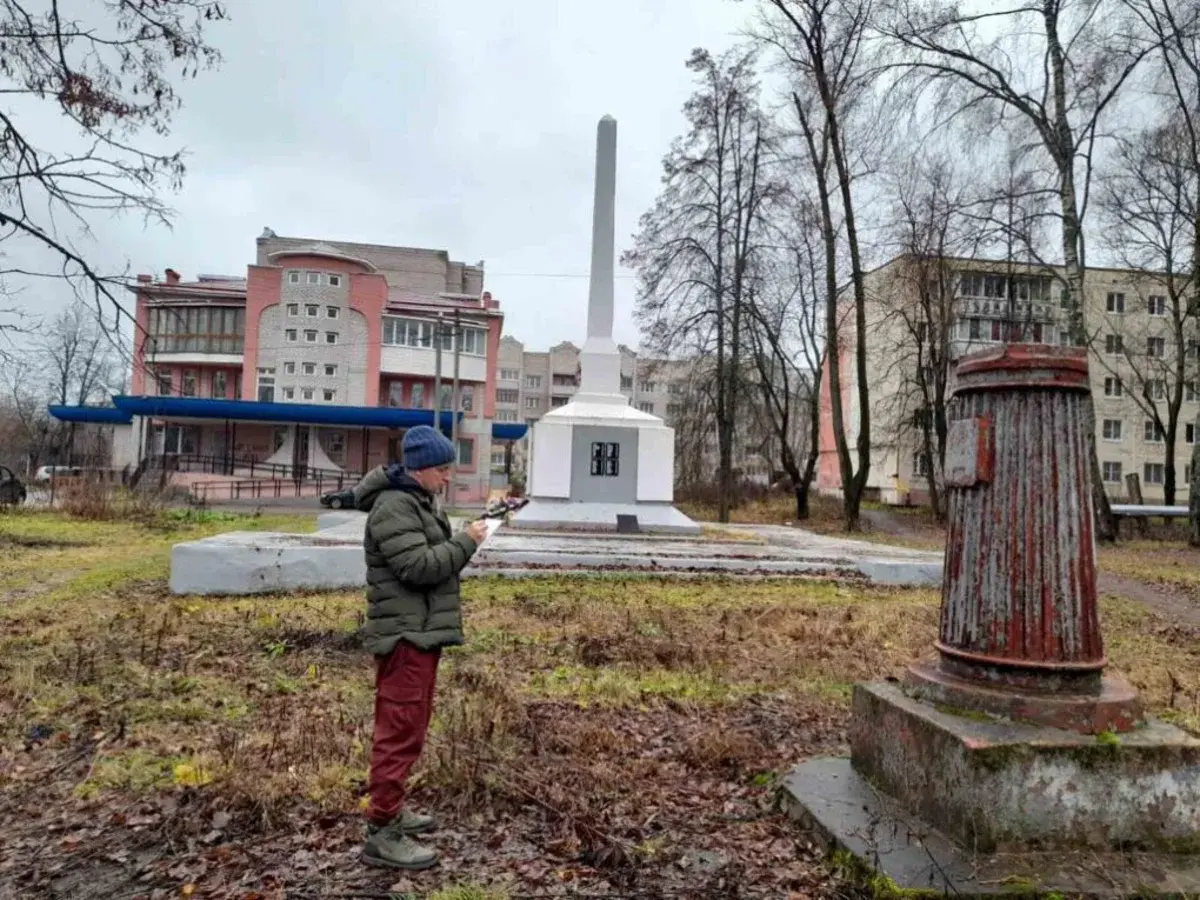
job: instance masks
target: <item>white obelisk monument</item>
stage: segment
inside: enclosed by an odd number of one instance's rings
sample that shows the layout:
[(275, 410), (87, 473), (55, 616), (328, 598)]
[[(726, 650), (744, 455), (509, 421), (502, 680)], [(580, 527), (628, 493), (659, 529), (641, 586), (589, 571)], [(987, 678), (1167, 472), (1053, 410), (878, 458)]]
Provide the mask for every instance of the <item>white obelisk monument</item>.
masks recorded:
[(673, 508), (674, 432), (657, 417), (631, 407), (620, 389), (620, 352), (612, 337), (614, 301), (616, 156), (617, 121), (606, 115), (598, 124), (592, 247), (586, 341), (581, 349), (581, 388), (569, 404), (550, 411), (534, 425), (529, 463), (528, 505), (513, 518), (512, 525), (524, 528), (567, 528), (606, 531), (626, 529), (648, 532), (700, 533), (699, 525)]

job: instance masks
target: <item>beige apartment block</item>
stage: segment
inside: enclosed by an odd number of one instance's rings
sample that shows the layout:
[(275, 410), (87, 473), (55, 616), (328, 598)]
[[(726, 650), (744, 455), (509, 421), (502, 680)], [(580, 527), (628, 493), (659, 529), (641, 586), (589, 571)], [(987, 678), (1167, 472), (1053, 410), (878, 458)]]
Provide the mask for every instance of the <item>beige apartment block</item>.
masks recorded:
[[(1128, 270), (1096, 267), (1086, 270), (1082, 329), (1088, 337), (1090, 374), (1097, 424), (1097, 451), (1107, 492), (1112, 499), (1127, 499), (1126, 476), (1137, 473), (1145, 501), (1163, 503), (1166, 443), (1152, 416), (1155, 409), (1165, 424), (1169, 399), (1177, 385), (1182, 397), (1175, 444), (1176, 482), (1175, 504), (1186, 504), (1197, 415), (1200, 411), (1198, 333), (1196, 318), (1177, 317), (1164, 277)], [(924, 503), (929, 495), (917, 424), (922, 402), (915, 373), (928, 356), (916, 334), (921, 322), (940, 321), (921, 312), (921, 279), (929, 277), (930, 267), (902, 256), (868, 273), (868, 372), (872, 421), (872, 462), (869, 489), (887, 503)], [(1005, 342), (1071, 345), (1079, 331), (1071, 328), (1072, 311), (1063, 304), (1062, 269), (977, 259), (953, 259), (942, 270), (954, 291), (948, 305), (951, 358)], [(861, 419), (857, 405), (856, 349), (845, 345), (849, 328), (843, 328), (842, 379), (850, 446), (855, 444)], [(829, 423), (824, 422), (817, 489), (830, 494), (841, 490)], [(828, 391), (825, 385), (823, 420), (828, 418)]]

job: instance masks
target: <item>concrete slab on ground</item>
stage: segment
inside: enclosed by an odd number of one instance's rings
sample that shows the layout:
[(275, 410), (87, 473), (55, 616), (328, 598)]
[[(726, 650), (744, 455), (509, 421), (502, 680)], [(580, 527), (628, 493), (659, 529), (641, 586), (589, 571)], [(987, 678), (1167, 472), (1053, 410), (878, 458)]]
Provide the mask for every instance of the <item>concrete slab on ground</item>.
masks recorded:
[(890, 879), (889, 887), (901, 891), (934, 891), (953, 896), (972, 897), (1002, 895), (1044, 896), (1052, 894), (1106, 898), (1155, 895), (1192, 896), (1200, 892), (1200, 856), (1096, 852), (1071, 853), (1066, 851), (983, 854), (971, 853), (907, 812), (868, 783), (845, 758), (822, 758), (806, 761), (791, 772), (783, 782), (782, 799), (789, 815), (830, 850), (851, 854), (864, 880), (873, 874)]
[[(941, 578), (941, 555), (827, 538), (808, 533), (792, 533), (787, 542), (716, 539), (683, 535), (630, 535), (523, 531), (504, 524), (481, 547), (464, 576), (495, 575), (514, 577), (547, 572), (582, 574), (622, 572), (675, 576), (724, 575), (745, 577), (782, 576), (821, 576), (860, 579), (889, 584), (938, 584)], [(236, 532), (176, 545), (172, 550), (171, 591), (180, 594), (246, 594), (302, 590), (335, 590), (362, 587), (365, 579), (361, 542), (366, 516), (361, 512), (344, 511), (320, 515), (317, 532), (309, 535), (249, 532)]]

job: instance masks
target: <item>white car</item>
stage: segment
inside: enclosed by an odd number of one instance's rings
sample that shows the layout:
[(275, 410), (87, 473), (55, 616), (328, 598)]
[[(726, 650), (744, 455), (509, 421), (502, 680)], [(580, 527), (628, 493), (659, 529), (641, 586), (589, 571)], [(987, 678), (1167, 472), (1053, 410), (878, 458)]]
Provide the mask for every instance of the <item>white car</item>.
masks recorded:
[(72, 476), (79, 476), (83, 471), (77, 467), (61, 466), (42, 466), (35, 473), (32, 480), (36, 483), (44, 483), (48, 482), (53, 478)]

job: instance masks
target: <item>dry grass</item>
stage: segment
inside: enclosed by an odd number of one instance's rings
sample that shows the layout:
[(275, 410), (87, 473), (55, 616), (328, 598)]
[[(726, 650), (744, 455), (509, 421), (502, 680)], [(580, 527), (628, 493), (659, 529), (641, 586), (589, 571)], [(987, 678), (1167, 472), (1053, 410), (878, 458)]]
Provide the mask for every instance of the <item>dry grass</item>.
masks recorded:
[[(935, 591), (870, 588), (815, 581), (750, 581), (546, 577), (526, 580), (475, 579), (465, 586), (469, 643), (447, 654), (431, 741), (415, 785), (456, 817), (512, 816), (518, 808), (540, 810), (554, 828), (551, 845), (594, 861), (657, 853), (674, 846), (671, 832), (625, 840), (615, 823), (640, 820), (680, 778), (707, 785), (767, 785), (780, 768), (808, 753), (837, 749), (852, 683), (895, 675), (928, 650), (936, 629), (938, 597)], [(238, 520), (225, 516), (160, 520), (155, 524), (76, 522), (59, 515), (0, 516), (0, 807), (36, 796), (51, 815), (66, 815), (78, 804), (121, 810), (167, 798), (189, 810), (173, 827), (195, 843), (218, 811), (237, 833), (249, 836), (287, 833), (299, 816), (341, 823), (348, 842), (363, 792), (372, 716), (370, 665), (356, 646), (364, 606), (360, 592), (219, 599), (169, 596), (164, 583), (170, 544), (182, 538), (238, 527), (298, 529), (298, 519)], [(1129, 601), (1106, 599), (1103, 607), (1110, 657), (1139, 686), (1150, 709), (1200, 733), (1200, 647)]]

